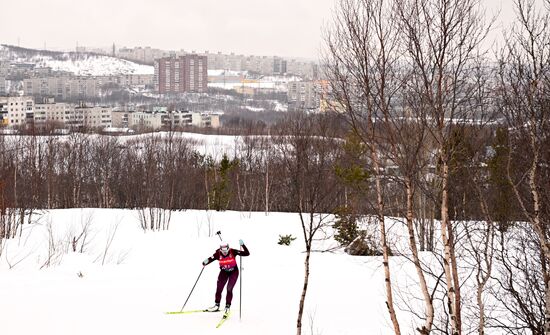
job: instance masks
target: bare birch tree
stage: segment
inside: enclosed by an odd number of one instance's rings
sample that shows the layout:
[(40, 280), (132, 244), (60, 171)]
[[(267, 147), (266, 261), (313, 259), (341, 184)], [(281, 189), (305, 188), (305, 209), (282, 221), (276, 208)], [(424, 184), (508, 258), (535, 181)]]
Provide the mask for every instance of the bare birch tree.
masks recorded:
[(326, 118), (319, 116), (307, 116), (303, 114), (295, 114), (289, 118), (287, 123), (282, 129), (290, 130), (290, 136), (279, 136), (274, 149), (281, 158), (290, 193), (290, 200), (295, 212), (299, 214), (305, 247), (304, 276), (304, 281), (298, 309), (297, 326), (297, 335), (302, 335), (302, 322), (306, 298), (310, 277), (310, 261), (313, 244), (318, 234), (322, 232), (331, 222), (330, 208), (334, 209), (338, 192), (338, 185), (333, 168), (338, 146)]
[(453, 131), (458, 123), (476, 118), (466, 106), (472, 97), (474, 87), (469, 81), (472, 68), (480, 54), (480, 45), (486, 36), (488, 28), (478, 0), (398, 0), (397, 11), (399, 18), (408, 65), (414, 71), (411, 80), (415, 92), (422, 100), (422, 108), (415, 110), (417, 117), (424, 122), (433, 142), (437, 160), (438, 194), (437, 198), (440, 206), (441, 238), (444, 248), (444, 268), (451, 328), (450, 334), (461, 334), (461, 302), (460, 283), (454, 245), (454, 234), (449, 213), (449, 199), (450, 165), (454, 152), (450, 142)]
[[(508, 176), (523, 217), (532, 227), (537, 237), (536, 243), (541, 249), (541, 269), (544, 285), (544, 309), (545, 317), (544, 334), (550, 334), (550, 217), (547, 209), (548, 189), (550, 184), (548, 152), (550, 149), (548, 135), (550, 131), (550, 0), (545, 0), (546, 8), (538, 8), (533, 0), (514, 0), (517, 19), (506, 38), (506, 43), (499, 56), (499, 90), (502, 109), (509, 126), (510, 156)], [(515, 165), (524, 177), (516, 178), (517, 173), (511, 171), (511, 162), (514, 156), (520, 158), (523, 163)]]
[(403, 66), (400, 50), (400, 30), (394, 15), (396, 10), (390, 2), (380, 1), (344, 0), (339, 3), (332, 26), (325, 37), (328, 50), (326, 63), (331, 84), (331, 97), (333, 101), (333, 109), (343, 112), (353, 131), (368, 149), (376, 196), (375, 209), (380, 227), (380, 243), (382, 247), (386, 294), (386, 303), (395, 334), (401, 334), (393, 299), (392, 284), (389, 262), (389, 248), (386, 234), (383, 180), (389, 176), (389, 166), (397, 166), (399, 171), (392, 179), (403, 186), (406, 194), (406, 216), (409, 235), (409, 244), (417, 272), (425, 306), (425, 321), (423, 326), (419, 328), (420, 333), (427, 334), (431, 332), (434, 316), (434, 308), (419, 256), (414, 226), (414, 197), (417, 173), (422, 161), (419, 157), (424, 136), (423, 125), (408, 118), (408, 96), (404, 89), (409, 70)]

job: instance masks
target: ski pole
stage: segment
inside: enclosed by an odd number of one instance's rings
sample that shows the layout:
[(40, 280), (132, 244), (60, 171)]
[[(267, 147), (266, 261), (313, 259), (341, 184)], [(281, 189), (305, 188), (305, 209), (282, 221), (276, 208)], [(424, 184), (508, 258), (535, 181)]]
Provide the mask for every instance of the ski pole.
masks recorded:
[(205, 267), (203, 266), (195, 283), (192, 288), (190, 293), (180, 311), (181, 312), (182, 312), (188, 301), (195, 287), (203, 272)]
[[(242, 280), (243, 272), (242, 263), (243, 261), (242, 256), (238, 256), (240, 257), (240, 267), (239, 286), (240, 284), (239, 291), (239, 320), (241, 320), (242, 308)], [(240, 249), (242, 249), (242, 246), (240, 246)]]
[(224, 241), (223, 240), (221, 236), (221, 231), (217, 231), (216, 234), (216, 236), (217, 234), (220, 239), (220, 241)]

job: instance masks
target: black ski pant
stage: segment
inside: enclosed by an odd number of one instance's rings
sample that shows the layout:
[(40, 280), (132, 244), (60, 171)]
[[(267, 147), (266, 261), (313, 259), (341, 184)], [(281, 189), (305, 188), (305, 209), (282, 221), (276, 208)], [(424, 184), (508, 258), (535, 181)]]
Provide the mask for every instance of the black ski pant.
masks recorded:
[(236, 267), (231, 271), (220, 270), (220, 272), (217, 281), (217, 287), (215, 295), (215, 303), (219, 304), (221, 300), (221, 297), (223, 289), (227, 282), (226, 301), (226, 305), (231, 305), (232, 300), (233, 296), (233, 289), (237, 281), (239, 273), (238, 269)]

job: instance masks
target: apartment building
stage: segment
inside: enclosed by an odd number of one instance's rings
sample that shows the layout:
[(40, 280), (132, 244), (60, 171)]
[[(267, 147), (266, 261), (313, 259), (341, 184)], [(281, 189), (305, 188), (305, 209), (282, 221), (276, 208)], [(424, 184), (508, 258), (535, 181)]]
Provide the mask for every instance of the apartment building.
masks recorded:
[(10, 66), (9, 62), (5, 61), (0, 61), (0, 76), (5, 77), (9, 74), (9, 70)]
[(72, 104), (55, 102), (53, 98), (47, 99), (35, 104), (34, 97), (24, 96), (22, 97), (0, 97), (0, 125), (14, 127), (32, 124), (38, 127), (42, 127), (49, 123), (55, 123), (62, 127), (67, 127), (75, 129), (84, 128), (101, 128), (110, 127), (112, 123), (112, 118), (111, 114), (114, 108), (98, 106), (89, 107), (87, 106), (78, 106), (76, 107)]
[(79, 76), (61, 75), (41, 76), (28, 78), (24, 80), (23, 87), (26, 95), (45, 97), (54, 97), (60, 100), (65, 100), (91, 98), (99, 97), (105, 85), (110, 84), (120, 85), (121, 87), (142, 86), (153, 85), (153, 75), (148, 75), (128, 74), (130, 75), (108, 76)]
[(242, 68), (243, 70), (265, 75), (269, 75), (273, 74), (274, 61), (274, 57), (260, 56), (247, 56), (242, 61)]
[(113, 108), (109, 107), (95, 106), (91, 107), (85, 106), (79, 106), (74, 109), (74, 115), (69, 122), (69, 126), (72, 128), (103, 128), (112, 126), (112, 114)]
[(116, 76), (102, 77), (104, 81), (115, 83), (123, 87), (142, 86), (152, 86), (154, 82), (154, 75), (150, 74), (129, 74), (125, 75), (120, 75)]
[(276, 74), (282, 75), (287, 73), (287, 61), (279, 57), (274, 57), (273, 68), (273, 73)]
[(133, 48), (121, 48), (117, 50), (116, 55), (122, 58), (147, 64), (153, 64), (155, 59), (157, 59), (168, 56), (168, 52), (159, 49), (155, 49), (150, 47), (137, 47)]
[(9, 122), (8, 117), (8, 107), (9, 105), (6, 98), (0, 97), (0, 126), (7, 126)]
[(55, 102), (53, 98), (46, 99), (41, 103), (35, 103), (34, 121), (35, 125), (39, 126), (46, 123), (55, 123), (65, 125), (69, 125), (74, 117), (74, 106), (70, 104), (65, 103), (61, 103)]
[(313, 80), (319, 79), (319, 71), (318, 66), (314, 61), (277, 57), (265, 56), (241, 55), (216, 53), (212, 53), (205, 51), (204, 55), (207, 56), (209, 69), (236, 71), (247, 71), (265, 75), (272, 75), (291, 74), (301, 76), (306, 79)]
[(288, 83), (288, 90), (287, 94), (289, 109), (293, 110), (310, 109), (314, 109), (319, 107), (319, 87), (315, 82), (311, 81), (302, 81), (300, 82), (292, 82)]
[(207, 91), (207, 57), (194, 54), (189, 54), (184, 56), (174, 57), (166, 57), (155, 60), (154, 69), (155, 69), (154, 82), (156, 91), (160, 94), (175, 94), (188, 92), (203, 93)]
[(204, 113), (184, 111), (175, 111), (173, 112), (169, 112), (162, 116), (162, 125), (165, 127), (191, 126), (200, 127), (205, 127), (218, 128), (220, 125), (219, 119), (219, 115), (210, 113)]
[(194, 126), (200, 127), (204, 127), (219, 128), (220, 126), (220, 119), (218, 114), (204, 113), (191, 113), (193, 114), (192, 119), (192, 123), (190, 123)]
[(6, 95), (7, 91), (7, 85), (6, 78), (2, 76), (0, 76), (0, 96)]
[(165, 113), (151, 112), (134, 112), (128, 114), (128, 128), (141, 129), (139, 128), (156, 129), (160, 129), (162, 126), (162, 116)]
[(296, 60), (295, 58), (290, 60), (286, 61), (286, 73), (300, 76), (306, 79), (315, 80), (319, 79), (319, 70), (318, 65), (313, 62)]
[(5, 95), (7, 90), (6, 79), (9, 73), (9, 63), (1, 61), (0, 62), (0, 96)]
[(2, 125), (13, 126), (20, 126), (34, 121), (34, 98), (27, 96), (21, 97), (0, 97), (0, 122)]
[[(142, 128), (146, 128), (155, 130), (163, 128), (172, 128), (189, 126), (218, 128), (220, 125), (219, 115), (215, 114), (184, 111), (161, 112), (153, 111), (144, 111), (140, 112), (134, 112), (128, 113), (128, 127), (136, 129)], [(119, 125), (115, 124), (113, 125), (116, 127)]]
[(124, 111), (114, 111), (111, 113), (112, 123), (112, 127), (119, 128), (129, 128), (129, 116), (132, 112)]
[(96, 80), (92, 77), (52, 76), (54, 77), (37, 77), (25, 79), (23, 88), (26, 95), (39, 96), (45, 96), (54, 97), (58, 99), (74, 99), (92, 97), (98, 96), (102, 84), (103, 84), (101, 80)]

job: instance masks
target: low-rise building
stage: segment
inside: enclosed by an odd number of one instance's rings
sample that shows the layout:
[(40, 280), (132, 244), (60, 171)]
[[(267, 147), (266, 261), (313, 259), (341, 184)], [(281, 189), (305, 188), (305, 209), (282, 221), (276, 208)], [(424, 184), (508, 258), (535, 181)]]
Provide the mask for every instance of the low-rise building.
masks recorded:
[(55, 102), (54, 98), (46, 98), (35, 104), (34, 97), (0, 97), (0, 125), (12, 127), (32, 124), (42, 129), (48, 125), (54, 125), (53, 129), (71, 129), (76, 130), (84, 128), (101, 129), (113, 127), (121, 129), (168, 129), (189, 126), (218, 128), (220, 124), (219, 114), (211, 113), (200, 113), (185, 111), (174, 111), (168, 112), (166, 107), (157, 107), (152, 111), (144, 111), (138, 112), (114, 110), (112, 107), (77, 105), (66, 103)]
[(128, 113), (128, 127), (135, 129), (145, 128), (155, 130), (163, 128), (167, 129), (187, 126), (206, 127), (218, 128), (220, 125), (219, 114), (203, 113), (184, 111), (173, 111), (169, 112), (159, 111), (143, 111), (141, 112), (134, 112)]
[(64, 100), (92, 98), (96, 98), (100, 96), (110, 84), (118, 85), (122, 87), (147, 86), (152, 86), (153, 82), (153, 75), (141, 74), (132, 74), (112, 76), (83, 76), (61, 75), (56, 74), (49, 76), (40, 76), (28, 78), (24, 80), (23, 88), (26, 95), (42, 97), (54, 97), (59, 100)]
[(219, 119), (219, 115), (215, 114), (184, 111), (175, 111), (167, 113), (163, 120), (163, 126), (168, 127), (188, 126), (203, 127), (208, 127), (217, 128), (220, 126)]
[(160, 129), (162, 126), (162, 121), (161, 117), (165, 114), (163, 113), (148, 111), (141, 112), (134, 112), (128, 114), (128, 127), (139, 130), (144, 128), (151, 129)]
[(52, 123), (57, 123), (62, 125), (66, 125), (70, 124), (71, 119), (74, 118), (74, 106), (70, 104), (66, 103), (61, 103), (57, 102), (52, 98), (45, 99), (42, 103), (35, 103), (34, 123), (38, 126), (49, 122)]
[(34, 98), (27, 96), (20, 97), (0, 97), (0, 115), (2, 125), (15, 126), (21, 126), (34, 121)]
[(124, 111), (114, 111), (111, 113), (112, 123), (112, 127), (117, 128), (129, 128), (129, 116), (132, 112)]
[(6, 99), (5, 101), (5, 98), (0, 97), (0, 126), (7, 126), (8, 124), (8, 104)]
[(112, 126), (112, 118), (111, 114), (114, 108), (109, 107), (95, 106), (91, 107), (85, 106), (79, 106), (74, 109), (74, 117), (70, 122), (70, 126), (74, 128), (93, 128), (98, 129)]
[(220, 126), (220, 121), (219, 116), (218, 114), (204, 113), (193, 113), (192, 125), (195, 126), (200, 127), (204, 127), (219, 128)]

